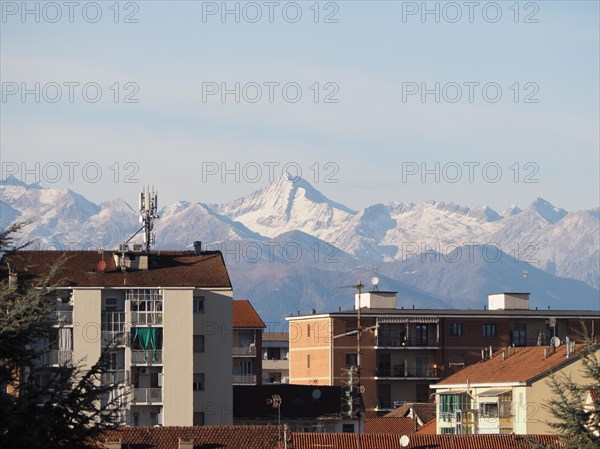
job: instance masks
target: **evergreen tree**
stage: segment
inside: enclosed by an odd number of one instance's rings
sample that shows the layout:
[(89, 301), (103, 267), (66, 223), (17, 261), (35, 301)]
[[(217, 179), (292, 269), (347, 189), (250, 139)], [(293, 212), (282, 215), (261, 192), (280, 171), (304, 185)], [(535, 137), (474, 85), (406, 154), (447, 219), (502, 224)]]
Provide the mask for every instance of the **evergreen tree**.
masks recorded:
[[(83, 370), (78, 364), (49, 368), (40, 363), (40, 357), (44, 351), (37, 349), (39, 341), (57, 330), (50, 316), (56, 306), (56, 293), (52, 291), (56, 285), (51, 282), (60, 271), (60, 262), (45, 278), (36, 280), (34, 285), (14, 284), (3, 278), (0, 285), (0, 447), (13, 449), (24, 448), (89, 448), (105, 428), (116, 426), (117, 422), (116, 406), (122, 398), (117, 395), (108, 400), (109, 393), (116, 385), (101, 384), (101, 375), (106, 372), (108, 351), (106, 347), (99, 360), (88, 370)], [(19, 251), (13, 244), (12, 236), (22, 228), (23, 224), (17, 224), (0, 232), (0, 266), (4, 266), (6, 255)]]
[[(566, 449), (596, 449), (600, 448), (600, 382), (600, 345), (587, 338), (588, 344), (582, 357), (583, 383), (576, 383), (571, 377), (564, 375), (556, 375), (552, 376), (549, 383), (552, 394), (551, 398), (545, 406), (555, 419), (548, 423), (561, 434), (565, 436), (564, 441)], [(586, 405), (586, 400), (590, 395), (593, 401)]]

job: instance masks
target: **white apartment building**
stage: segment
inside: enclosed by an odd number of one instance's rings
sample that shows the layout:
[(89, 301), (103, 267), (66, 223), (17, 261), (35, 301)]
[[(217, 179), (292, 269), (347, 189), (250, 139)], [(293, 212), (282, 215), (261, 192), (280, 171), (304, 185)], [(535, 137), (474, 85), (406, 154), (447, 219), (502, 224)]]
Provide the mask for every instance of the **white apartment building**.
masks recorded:
[(39, 362), (50, 370), (59, 364), (71, 363), (90, 368), (98, 359), (110, 340), (117, 343), (110, 355), (110, 371), (102, 381), (109, 383), (121, 382), (120, 387), (128, 399), (120, 409), (122, 423), (135, 426), (163, 425), (168, 426), (223, 425), (232, 424), (232, 286), (220, 251), (202, 251), (198, 248), (194, 251), (20, 251), (6, 257), (7, 264), (2, 271), (13, 281), (27, 283), (46, 274), (60, 260), (63, 266), (56, 278), (56, 334), (41, 344), (47, 351)]

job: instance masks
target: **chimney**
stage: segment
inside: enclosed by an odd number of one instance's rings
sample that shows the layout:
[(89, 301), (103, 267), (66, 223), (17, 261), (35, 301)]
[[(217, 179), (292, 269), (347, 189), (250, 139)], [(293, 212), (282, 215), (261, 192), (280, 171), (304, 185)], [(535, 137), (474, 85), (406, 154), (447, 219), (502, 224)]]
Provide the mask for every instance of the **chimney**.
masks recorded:
[(202, 242), (200, 241), (195, 241), (193, 242), (194, 250), (196, 255), (200, 255), (200, 254), (202, 250)]
[(194, 449), (194, 438), (178, 438), (178, 449)]
[(122, 447), (122, 440), (119, 438), (116, 438), (112, 439), (107, 439), (103, 444), (106, 449), (121, 449)]

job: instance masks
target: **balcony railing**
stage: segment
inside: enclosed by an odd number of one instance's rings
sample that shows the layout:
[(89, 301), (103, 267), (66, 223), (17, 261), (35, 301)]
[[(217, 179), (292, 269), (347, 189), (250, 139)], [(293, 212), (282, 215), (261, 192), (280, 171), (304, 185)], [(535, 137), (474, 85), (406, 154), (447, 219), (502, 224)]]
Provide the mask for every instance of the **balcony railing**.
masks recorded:
[(233, 347), (233, 355), (236, 356), (256, 356), (256, 347), (254, 346), (239, 346), (237, 347)]
[(102, 331), (102, 345), (105, 346), (109, 344), (114, 344), (117, 346), (126, 346), (129, 341), (129, 332), (122, 332)]
[(129, 383), (129, 372), (125, 370), (113, 370), (115, 371), (110, 371), (102, 373), (101, 380), (102, 384), (105, 385)]
[(381, 367), (376, 368), (375, 373), (375, 377), (396, 378), (436, 378), (440, 377), (440, 370), (437, 368), (425, 368), (419, 369), (411, 368), (404, 369), (404, 366), (400, 365), (401, 366), (394, 366), (393, 368)]
[(132, 364), (148, 365), (149, 364), (162, 364), (162, 351), (150, 348), (146, 350), (131, 350), (131, 360)]
[(48, 318), (55, 324), (73, 324), (73, 311), (53, 311), (48, 314)]
[(141, 312), (131, 312), (131, 319), (133, 325), (162, 325), (163, 321), (163, 312)]
[(47, 366), (61, 366), (70, 364), (72, 361), (72, 351), (62, 350), (48, 350), (38, 356), (35, 360), (33, 364), (35, 368), (39, 368)]
[(393, 399), (383, 398), (378, 398), (376, 404), (376, 408), (379, 409), (393, 409), (394, 407), (394, 401), (391, 400)]
[(377, 339), (376, 346), (381, 347), (436, 347), (440, 345), (435, 338), (401, 338), (379, 337)]
[(256, 375), (250, 374), (238, 375), (234, 374), (233, 377), (233, 384), (256, 384)]
[(134, 388), (132, 395), (132, 402), (135, 404), (147, 404), (158, 403), (162, 402), (162, 388)]

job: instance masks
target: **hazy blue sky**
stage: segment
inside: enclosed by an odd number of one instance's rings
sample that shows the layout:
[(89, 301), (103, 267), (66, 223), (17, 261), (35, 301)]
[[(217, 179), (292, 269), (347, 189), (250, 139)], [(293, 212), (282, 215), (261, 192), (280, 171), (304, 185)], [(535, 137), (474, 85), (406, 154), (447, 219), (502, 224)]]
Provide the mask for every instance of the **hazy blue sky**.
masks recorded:
[[(23, 164), (51, 186), (69, 187), (97, 202), (120, 196), (132, 205), (142, 184), (154, 184), (159, 188), (162, 205), (180, 199), (218, 204), (245, 195), (269, 184), (269, 162), (277, 177), (287, 162), (328, 197), (356, 209), (379, 202), (437, 200), (472, 205), (487, 204), (499, 210), (515, 203), (523, 206), (540, 196), (569, 211), (599, 207), (599, 53), (599, 5), (598, 1), (478, 2), (427, 2), (432, 13), (422, 16), (422, 2), (381, 1), (301, 2), (229, 2), (226, 7), (235, 12), (222, 16), (223, 2), (161, 1), (115, 2), (27, 3), (31, 12), (23, 16), (23, 3), (2, 1), (1, 42), (1, 152), (3, 175), (18, 169), (17, 177), (32, 183), (35, 174), (23, 172)], [(234, 173), (239, 162), (239, 183), (231, 172), (223, 183), (220, 174), (223, 163)], [(432, 171), (422, 180), (422, 167)], [(223, 86), (233, 92), (221, 97)], [(431, 90), (422, 101), (421, 89)], [(102, 97), (93, 103), (99, 86)], [(238, 82), (239, 103), (234, 100)], [(302, 94), (295, 103), (298, 86)]]

